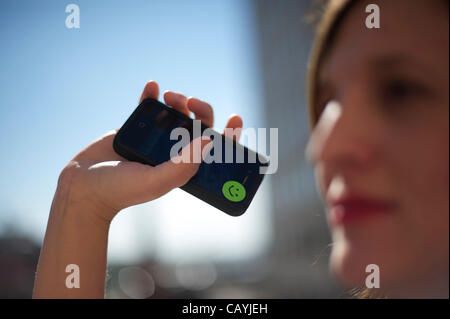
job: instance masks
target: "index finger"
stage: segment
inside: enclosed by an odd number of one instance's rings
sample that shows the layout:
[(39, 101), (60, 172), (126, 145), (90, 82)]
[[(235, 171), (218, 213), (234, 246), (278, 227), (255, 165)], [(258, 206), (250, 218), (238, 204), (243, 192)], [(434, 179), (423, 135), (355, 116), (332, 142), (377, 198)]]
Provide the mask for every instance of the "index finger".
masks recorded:
[(140, 98), (139, 103), (140, 104), (141, 103), (143, 99), (149, 98), (158, 99), (159, 93), (159, 87), (156, 81), (149, 81), (145, 86)]
[(187, 108), (195, 114), (195, 119), (200, 121), (204, 124), (209, 127), (213, 127), (214, 120), (213, 111), (212, 107), (207, 103), (203, 101), (196, 98), (190, 97), (189, 97), (187, 101)]

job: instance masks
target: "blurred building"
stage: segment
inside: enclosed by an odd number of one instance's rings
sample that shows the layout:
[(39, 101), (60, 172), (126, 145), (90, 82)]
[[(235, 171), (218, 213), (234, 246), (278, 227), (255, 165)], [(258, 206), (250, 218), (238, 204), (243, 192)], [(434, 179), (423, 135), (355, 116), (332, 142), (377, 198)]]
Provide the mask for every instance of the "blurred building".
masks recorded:
[(307, 62), (313, 39), (314, 27), (307, 19), (311, 12), (311, 1), (285, 0), (281, 1), (263, 0), (254, 0), (262, 76), (263, 100), (265, 104), (267, 127), (278, 128), (279, 142), (279, 163), (277, 173), (269, 177), (271, 185), (273, 226), (274, 240), (270, 255), (273, 271), (269, 277), (274, 297), (287, 297), (294, 298), (339, 297), (338, 289), (328, 272), (328, 260), (330, 239), (323, 208), (316, 190), (312, 168), (305, 158), (305, 149), (309, 136), (309, 127), (306, 100), (306, 74)]

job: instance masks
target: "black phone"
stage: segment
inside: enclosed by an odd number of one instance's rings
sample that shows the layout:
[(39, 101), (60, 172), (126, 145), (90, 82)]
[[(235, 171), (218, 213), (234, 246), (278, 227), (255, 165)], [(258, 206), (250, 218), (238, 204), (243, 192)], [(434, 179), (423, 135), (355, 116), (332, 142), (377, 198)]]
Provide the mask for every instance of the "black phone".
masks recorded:
[[(201, 135), (209, 136), (212, 140), (213, 146), (209, 153), (201, 164), (197, 173), (184, 185), (180, 188), (226, 213), (232, 216), (238, 216), (243, 214), (249, 206), (264, 177), (261, 168), (270, 165), (266, 158), (231, 139), (201, 124), (200, 127)], [(121, 156), (131, 161), (135, 161), (153, 166), (160, 164), (170, 159), (171, 149), (181, 139), (171, 139), (171, 133), (174, 129), (183, 128), (189, 132), (189, 142), (196, 138), (193, 119), (155, 99), (148, 98), (143, 100), (121, 128), (116, 135), (113, 142), (113, 148)], [(214, 152), (220, 151), (219, 146), (222, 151), (214, 156)], [(221, 140), (219, 144), (217, 139)]]

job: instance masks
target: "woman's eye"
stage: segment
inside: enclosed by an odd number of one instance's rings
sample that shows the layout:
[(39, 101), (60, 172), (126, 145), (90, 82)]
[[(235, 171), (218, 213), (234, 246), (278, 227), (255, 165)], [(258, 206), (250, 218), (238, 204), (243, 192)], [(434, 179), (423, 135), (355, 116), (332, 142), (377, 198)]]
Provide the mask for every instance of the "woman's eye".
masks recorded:
[(425, 92), (424, 88), (422, 86), (409, 81), (403, 80), (397, 80), (393, 81), (388, 81), (385, 85), (383, 89), (383, 94), (384, 98), (388, 101), (398, 102), (413, 98)]

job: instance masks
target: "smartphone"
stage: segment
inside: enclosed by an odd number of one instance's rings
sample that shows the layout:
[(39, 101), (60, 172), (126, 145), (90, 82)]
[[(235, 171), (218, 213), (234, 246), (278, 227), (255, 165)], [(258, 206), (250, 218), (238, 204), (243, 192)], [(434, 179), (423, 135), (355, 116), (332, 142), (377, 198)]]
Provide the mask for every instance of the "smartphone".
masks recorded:
[[(208, 127), (202, 124), (200, 127), (201, 135), (208, 135), (212, 140), (213, 146), (209, 153), (201, 164), (196, 174), (184, 185), (180, 188), (203, 201), (232, 216), (242, 215), (248, 208), (264, 177), (259, 168), (270, 165), (266, 158), (231, 139), (210, 129), (205, 131)], [(170, 159), (170, 152), (172, 148), (179, 140), (170, 138), (172, 130), (180, 127), (188, 130), (191, 142), (194, 138), (194, 120), (184, 114), (154, 99), (147, 98), (143, 100), (120, 129), (114, 138), (113, 147), (118, 154), (131, 161), (135, 161), (153, 166), (160, 164)], [(214, 157), (214, 152), (220, 151), (219, 146), (222, 150)], [(241, 154), (238, 160), (237, 154)], [(219, 138), (221, 143), (217, 143)]]

